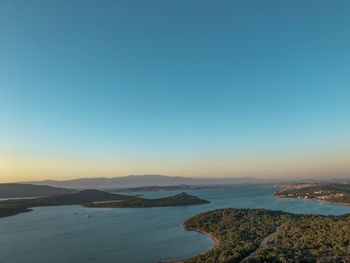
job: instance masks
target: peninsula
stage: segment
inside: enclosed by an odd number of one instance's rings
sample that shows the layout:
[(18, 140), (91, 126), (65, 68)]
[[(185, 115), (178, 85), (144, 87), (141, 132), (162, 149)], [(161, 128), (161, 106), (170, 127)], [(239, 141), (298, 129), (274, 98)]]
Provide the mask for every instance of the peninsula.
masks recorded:
[(178, 262), (192, 263), (215, 262), (349, 262), (350, 227), (350, 215), (345, 215), (337, 217), (332, 216), (292, 214), (279, 211), (274, 211), (262, 209), (231, 209), (219, 209), (203, 213), (193, 217), (185, 221), (184, 225), (186, 229), (206, 233), (212, 237), (217, 241), (215, 247), (211, 250), (204, 254), (198, 255)]

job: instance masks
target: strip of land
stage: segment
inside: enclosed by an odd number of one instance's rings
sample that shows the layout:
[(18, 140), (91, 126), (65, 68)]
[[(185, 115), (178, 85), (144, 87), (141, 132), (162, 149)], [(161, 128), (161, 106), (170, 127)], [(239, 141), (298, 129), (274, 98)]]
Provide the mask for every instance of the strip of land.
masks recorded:
[(98, 190), (84, 190), (82, 191), (73, 193), (54, 196), (43, 197), (28, 199), (18, 199), (2, 201), (0, 203), (0, 217), (4, 217), (14, 215), (25, 212), (29, 212), (34, 207), (70, 205), (80, 205), (88, 207), (103, 208), (130, 208), (153, 207), (176, 206), (196, 205), (201, 204), (209, 203), (209, 201), (201, 199), (197, 197), (183, 193), (176, 195), (162, 198), (152, 199), (147, 199), (128, 195), (114, 194)]
[(103, 202), (93, 202), (85, 206), (91, 207), (112, 208), (138, 208), (155, 207), (178, 206), (196, 205), (209, 203), (209, 201), (201, 199), (195, 196), (190, 195), (184, 192), (173, 196), (154, 199), (149, 199), (137, 197), (134, 197), (127, 199), (119, 201)]
[(276, 192), (275, 196), (279, 198), (288, 198), (310, 200), (308, 199), (314, 200), (318, 200), (333, 204), (344, 205), (350, 205), (350, 184), (314, 184), (316, 185), (307, 186), (299, 188), (291, 188)]

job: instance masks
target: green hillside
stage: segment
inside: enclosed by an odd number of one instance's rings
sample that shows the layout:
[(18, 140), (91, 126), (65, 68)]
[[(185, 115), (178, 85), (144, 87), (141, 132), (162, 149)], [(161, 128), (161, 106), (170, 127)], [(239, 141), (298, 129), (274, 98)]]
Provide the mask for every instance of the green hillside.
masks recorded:
[(216, 247), (204, 254), (193, 257), (184, 261), (187, 263), (201, 263), (210, 262), (221, 263), (250, 262), (279, 262), (283, 263), (306, 262), (350, 262), (350, 216), (348, 215), (337, 217), (332, 216), (310, 215), (299, 215), (261, 209), (222, 209), (206, 212), (188, 219), (184, 224), (187, 229), (205, 232), (214, 237), (217, 241)]

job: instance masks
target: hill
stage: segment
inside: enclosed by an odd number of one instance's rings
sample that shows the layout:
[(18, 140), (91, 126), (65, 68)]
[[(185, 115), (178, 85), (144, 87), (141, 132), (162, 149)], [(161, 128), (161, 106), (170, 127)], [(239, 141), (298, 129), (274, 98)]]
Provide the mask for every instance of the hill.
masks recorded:
[(148, 199), (137, 197), (132, 198), (121, 201), (115, 202), (111, 202), (91, 203), (87, 206), (92, 207), (97, 207), (120, 208), (132, 208), (155, 207), (179, 206), (196, 205), (209, 203), (209, 201), (201, 199), (195, 196), (189, 195), (184, 192), (179, 194), (172, 196), (162, 198), (152, 199)]
[(49, 196), (60, 195), (64, 194), (73, 193), (74, 191), (69, 189), (53, 187), (54, 186), (42, 185), (23, 184), (11, 183), (7, 183), (3, 184), (0, 184), (0, 198), (15, 198), (36, 197)]
[(303, 215), (291, 214), (279, 211), (274, 211), (262, 209), (231, 209), (220, 209), (203, 213), (186, 220), (184, 224), (187, 229), (204, 232), (213, 237), (216, 241), (216, 246), (207, 253), (184, 260), (185, 263), (226, 262), (302, 262), (349, 262), (350, 226), (350, 215), (339, 216)]

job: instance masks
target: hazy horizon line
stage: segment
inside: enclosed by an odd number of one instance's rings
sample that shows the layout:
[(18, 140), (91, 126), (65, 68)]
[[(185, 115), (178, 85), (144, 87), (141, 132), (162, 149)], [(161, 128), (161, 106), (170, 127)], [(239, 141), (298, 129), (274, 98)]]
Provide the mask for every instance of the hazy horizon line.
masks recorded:
[(16, 181), (0, 181), (0, 184), (9, 183), (26, 184), (42, 182), (63, 182), (84, 180), (107, 179), (105, 180), (114, 179), (132, 177), (142, 177), (153, 176), (173, 178), (195, 179), (220, 180), (230, 180), (228, 179), (237, 180), (243, 180), (248, 179), (252, 180), (284, 182), (282, 181), (306, 181), (311, 180), (309, 181), (318, 180), (337, 180), (348, 179), (350, 178), (350, 174), (344, 173), (337, 176), (333, 175), (317, 176), (308, 177), (306, 176), (282, 177), (278, 177), (240, 176), (224, 176), (220, 177), (208, 176), (183, 176), (160, 174), (133, 174), (117, 176), (105, 177), (107, 176), (94, 176), (88, 177), (90, 176), (80, 177), (73, 177), (65, 179), (56, 178), (52, 179), (48, 178), (40, 180)]

